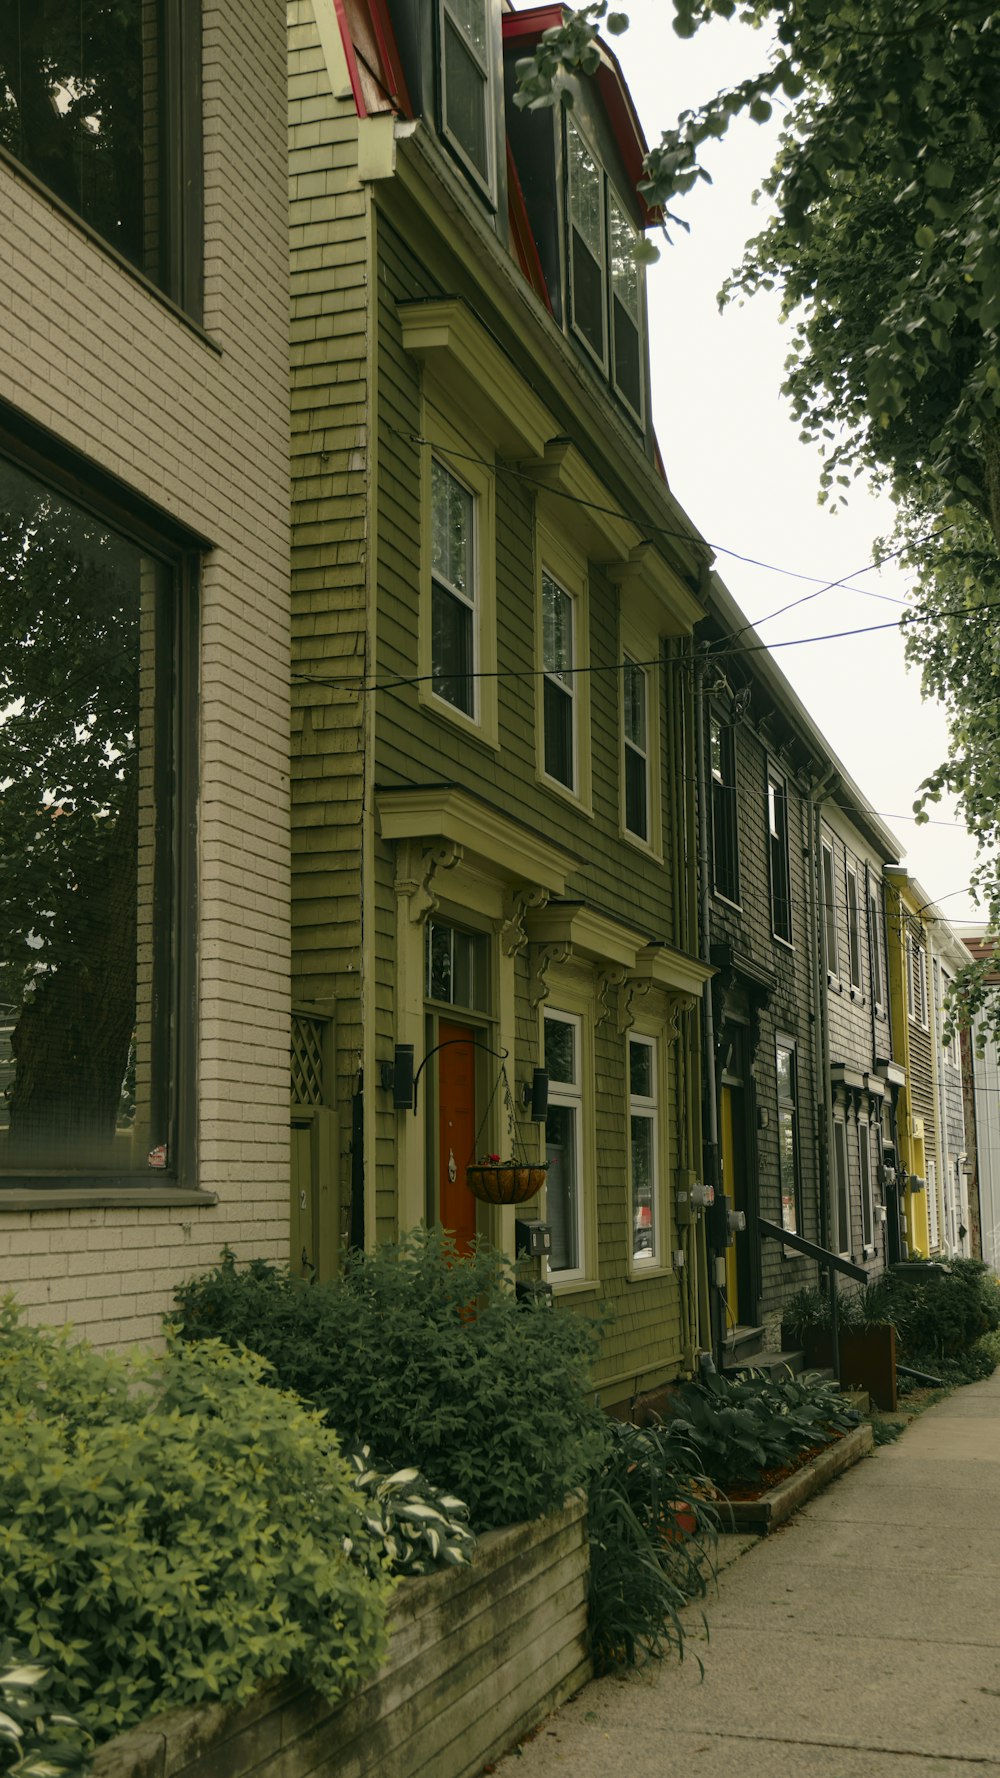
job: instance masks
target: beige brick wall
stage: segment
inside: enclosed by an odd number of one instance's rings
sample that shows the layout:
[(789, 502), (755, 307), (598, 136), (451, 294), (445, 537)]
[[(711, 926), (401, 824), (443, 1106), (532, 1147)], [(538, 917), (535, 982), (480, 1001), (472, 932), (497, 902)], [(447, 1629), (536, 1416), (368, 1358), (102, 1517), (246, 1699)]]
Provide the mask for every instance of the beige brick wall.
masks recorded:
[(5, 250), (0, 270), (0, 397), (214, 542), (203, 566), (199, 762), (198, 1185), (218, 1194), (218, 1205), (12, 1210), (0, 1206), (0, 1288), (9, 1283), (34, 1320), (70, 1320), (102, 1345), (153, 1336), (177, 1278), (211, 1262), (227, 1240), (242, 1254), (285, 1257), (288, 1243), (288, 407), (286, 54), (284, 11), (274, 0), (243, 0), (239, 6), (204, 0), (205, 321), (206, 341), (15, 173), (0, 165), (0, 202)]

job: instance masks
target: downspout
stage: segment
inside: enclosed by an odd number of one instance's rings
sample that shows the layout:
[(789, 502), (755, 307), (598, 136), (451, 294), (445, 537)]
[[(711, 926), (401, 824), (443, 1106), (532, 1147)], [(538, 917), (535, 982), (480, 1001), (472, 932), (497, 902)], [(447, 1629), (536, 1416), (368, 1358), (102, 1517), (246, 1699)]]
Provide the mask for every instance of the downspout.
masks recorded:
[(809, 798), (812, 817), (813, 868), (810, 874), (814, 939), (813, 951), (817, 1016), (816, 1057), (820, 1073), (820, 1093), (817, 1100), (818, 1128), (819, 1244), (830, 1249), (830, 1212), (831, 1190), (830, 1159), (832, 1151), (833, 1099), (830, 1072), (829, 1017), (827, 990), (828, 963), (826, 923), (823, 906), (822, 841), (822, 807), (835, 776), (832, 771), (814, 782)]
[[(703, 656), (695, 664), (695, 715), (699, 930), (701, 960), (707, 965), (711, 961), (709, 827), (711, 814), (705, 729), (704, 677), (706, 662)], [(703, 1162), (705, 1184), (718, 1193), (721, 1187), (714, 1012), (711, 981), (707, 980), (703, 987), (702, 1031), (704, 1116)], [(709, 1276), (709, 1311), (713, 1329), (713, 1344), (719, 1347), (718, 1360), (721, 1369), (722, 1322), (719, 1313), (719, 1287), (717, 1277)]]

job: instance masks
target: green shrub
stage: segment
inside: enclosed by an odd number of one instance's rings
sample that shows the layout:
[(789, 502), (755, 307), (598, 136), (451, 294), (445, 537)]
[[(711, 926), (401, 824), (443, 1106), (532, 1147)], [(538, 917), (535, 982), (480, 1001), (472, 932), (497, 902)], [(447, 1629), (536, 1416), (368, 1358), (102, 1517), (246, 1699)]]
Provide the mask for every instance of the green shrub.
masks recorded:
[(668, 1428), (693, 1450), (699, 1469), (721, 1488), (754, 1481), (762, 1471), (787, 1466), (812, 1447), (829, 1442), (832, 1435), (857, 1426), (860, 1415), (845, 1405), (835, 1386), (815, 1376), (772, 1378), (761, 1372), (747, 1371), (735, 1378), (711, 1374), (701, 1381), (684, 1384), (673, 1395)]
[(7, 1643), (0, 1643), (0, 1772), (7, 1778), (81, 1778), (90, 1768), (93, 1740), (76, 1719), (62, 1712), (53, 1701), (53, 1673)]
[(269, 1384), (262, 1360), (212, 1342), (193, 1347), (174, 1343), (165, 1356), (116, 1359), (71, 1342), (67, 1331), (28, 1330), (8, 1302), (0, 1322), (0, 1631), (54, 1670), (53, 1696), (101, 1740), (153, 1711), (208, 1698), (246, 1700), (260, 1683), (294, 1674), (334, 1699), (374, 1671), (383, 1653), (385, 1605), (390, 1583), (348, 1560), (344, 1541), (366, 1538), (359, 1498), (334, 1436), (315, 1413)]
[(994, 1274), (978, 1259), (953, 1259), (943, 1263), (941, 1270), (926, 1276), (916, 1267), (911, 1275), (904, 1271), (888, 1275), (896, 1319), (900, 1362), (941, 1375), (950, 1362), (962, 1370), (964, 1357), (982, 1336), (1000, 1329), (1000, 1287)]
[[(661, 1426), (639, 1427), (608, 1421), (605, 1460), (590, 1482), (588, 1501), (589, 1569), (588, 1640), (598, 1672), (634, 1664), (640, 1652), (658, 1658), (673, 1648), (683, 1656), (684, 1628), (678, 1612), (687, 1600), (704, 1594), (713, 1572), (710, 1552), (717, 1533), (717, 1513), (697, 1492), (697, 1459), (685, 1443)], [(679, 1521), (691, 1513), (696, 1527), (690, 1536), (679, 1528)]]
[(369, 1445), (388, 1469), (414, 1464), (434, 1487), (453, 1491), (466, 1501), (478, 1531), (543, 1514), (560, 1506), (568, 1490), (584, 1483), (603, 1451), (603, 1419), (587, 1393), (597, 1330), (581, 1316), (515, 1300), (511, 1267), (505, 1257), (482, 1242), (465, 1255), (440, 1231), (415, 1230), (399, 1244), (347, 1256), (339, 1278), (308, 1286), (258, 1261), (241, 1270), (228, 1251), (214, 1271), (179, 1288), (175, 1324), (188, 1341), (214, 1335), (233, 1346), (245, 1344), (271, 1361), (276, 1381), (316, 1404), (348, 1446)]

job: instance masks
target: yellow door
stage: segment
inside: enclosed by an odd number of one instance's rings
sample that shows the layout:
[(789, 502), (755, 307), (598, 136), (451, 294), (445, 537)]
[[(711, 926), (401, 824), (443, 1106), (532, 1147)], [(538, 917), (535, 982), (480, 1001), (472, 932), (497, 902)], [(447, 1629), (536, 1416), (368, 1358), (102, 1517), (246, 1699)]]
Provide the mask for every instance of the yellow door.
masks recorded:
[[(722, 1188), (734, 1208), (738, 1199), (733, 1123), (733, 1089), (723, 1086), (721, 1094), (721, 1168)], [(738, 1286), (737, 1259), (735, 1242), (731, 1242), (726, 1249), (726, 1279), (727, 1323), (730, 1327), (736, 1325), (738, 1318)]]
[(347, 1231), (342, 1227), (337, 1178), (337, 1141), (335, 1116), (328, 1108), (318, 1107), (293, 1112), (291, 1130), (290, 1249), (290, 1269), (294, 1276), (329, 1278), (336, 1272), (340, 1247)]

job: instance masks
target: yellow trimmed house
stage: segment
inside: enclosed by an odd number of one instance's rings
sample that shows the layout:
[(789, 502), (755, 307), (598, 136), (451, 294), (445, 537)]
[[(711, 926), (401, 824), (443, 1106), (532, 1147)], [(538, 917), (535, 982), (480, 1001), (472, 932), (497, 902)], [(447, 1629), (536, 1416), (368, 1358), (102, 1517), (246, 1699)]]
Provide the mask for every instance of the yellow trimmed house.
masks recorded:
[[(412, 0), (292, 0), (290, 16), (293, 489), (293, 973), (298, 1074), (292, 1205), (293, 1262), (328, 1272), (343, 1241), (379, 1241), (421, 1221), (442, 1221), (463, 1242), (483, 1233), (514, 1253), (516, 1217), (546, 1226), (536, 1271), (562, 1308), (613, 1307), (599, 1381), (606, 1405), (622, 1405), (693, 1364), (706, 1339), (704, 1246), (688, 1188), (700, 1175), (699, 1005), (709, 969), (698, 960), (691, 639), (711, 554), (669, 494), (650, 425), (644, 279), (630, 249), (650, 220), (635, 189), (644, 142), (616, 62), (605, 50), (599, 77), (578, 87), (575, 106), (527, 116), (511, 107), (512, 64), (559, 13), (550, 6), (513, 14), (498, 0), (429, 6)], [(470, 1162), (509, 1154), (549, 1165), (544, 1192), (517, 1209), (480, 1203), (465, 1184)]]

